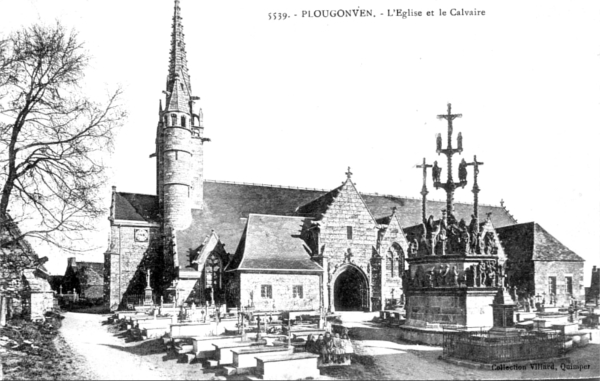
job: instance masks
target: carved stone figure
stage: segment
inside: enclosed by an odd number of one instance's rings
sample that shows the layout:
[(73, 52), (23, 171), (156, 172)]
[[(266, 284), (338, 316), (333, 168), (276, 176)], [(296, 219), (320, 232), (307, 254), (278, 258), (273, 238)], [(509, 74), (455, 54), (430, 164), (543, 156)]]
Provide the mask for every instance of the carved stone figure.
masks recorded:
[(432, 277), (432, 286), (435, 287), (441, 287), (442, 285), (442, 280), (441, 275), (442, 271), (442, 267), (436, 268), (435, 266), (431, 269)]
[(446, 266), (447, 266), (446, 270), (445, 279), (445, 286), (450, 287), (458, 287), (459, 283), (458, 280), (458, 276), (457, 265), (451, 267), (453, 268), (449, 269), (447, 264)]
[(436, 137), (436, 151), (439, 152), (442, 150), (442, 139), (441, 134), (437, 134)]
[(433, 279), (434, 277), (433, 270), (430, 270), (430, 271), (426, 273), (425, 282), (423, 286), (424, 287), (430, 288), (433, 287)]
[(458, 172), (459, 178), (460, 183), (468, 181), (467, 180), (467, 164), (464, 158), (463, 158), (459, 165)]
[[(432, 173), (433, 183), (440, 182), (440, 181), (442, 170), (443, 169), (439, 167), (437, 161), (434, 161), (434, 164), (432, 169)], [(441, 142), (441, 135), (439, 138)]]
[(416, 237), (413, 236), (410, 240), (409, 242), (408, 249), (408, 255), (410, 256), (414, 256), (417, 254), (419, 247), (418, 241), (417, 241)]
[(450, 286), (450, 282), (451, 283), (448, 278), (450, 271), (449, 265), (448, 264), (444, 264), (440, 269), (440, 286)]
[(344, 255), (344, 262), (353, 263), (353, 254), (351, 248), (348, 248)]
[(485, 254), (487, 254), (491, 255), (496, 254), (497, 250), (497, 247), (494, 235), (492, 232), (487, 232), (484, 237), (484, 250)]
[(423, 268), (420, 264), (416, 269), (414, 278), (412, 279), (412, 283), (413, 287), (418, 288), (423, 287), (425, 280), (424, 281), (425, 276)]
[(469, 233), (467, 231), (463, 231), (461, 234), (461, 242), (460, 249), (462, 253), (467, 254), (471, 254), (470, 237)]
[(495, 282), (496, 270), (495, 270), (493, 262), (489, 262), (487, 266), (486, 277), (486, 286), (490, 287), (494, 287), (496, 286)]
[(486, 277), (484, 264), (482, 262), (478, 262), (477, 266), (476, 264), (477, 276), (478, 274), (477, 285), (479, 287), (484, 287), (485, 285), (485, 281)]
[(477, 220), (473, 214), (469, 225), (469, 229), (468, 229), (470, 237), (471, 253), (476, 254), (477, 252), (479, 242), (478, 233), (479, 229), (477, 224)]
[(403, 272), (401, 277), (402, 283), (402, 288), (404, 293), (406, 293), (408, 289), (408, 287), (410, 280), (410, 272), (408, 271), (404, 271), (406, 272)]
[(475, 265), (472, 265), (466, 269), (465, 272), (465, 278), (467, 287), (475, 287), (476, 285), (476, 269)]

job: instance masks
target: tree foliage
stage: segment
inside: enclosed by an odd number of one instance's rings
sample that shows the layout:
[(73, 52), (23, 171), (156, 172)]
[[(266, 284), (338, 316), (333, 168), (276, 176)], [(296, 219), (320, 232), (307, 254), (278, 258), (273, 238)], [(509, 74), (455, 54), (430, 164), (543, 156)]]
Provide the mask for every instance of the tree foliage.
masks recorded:
[(0, 202), (0, 222), (12, 220), (17, 223), (26, 222), (27, 230), (20, 224), (22, 234), (14, 239), (35, 238), (66, 248), (85, 231), (92, 230), (91, 220), (103, 214), (106, 208), (98, 194), (99, 187), (105, 182), (105, 165), (102, 158), (112, 147), (115, 131), (125, 118), (120, 102), (121, 89), (108, 94), (102, 103), (91, 100), (82, 91), (85, 70), (90, 58), (75, 32), (67, 30), (58, 23), (52, 26), (35, 25), (16, 32), (0, 41), (0, 176), (2, 187)]

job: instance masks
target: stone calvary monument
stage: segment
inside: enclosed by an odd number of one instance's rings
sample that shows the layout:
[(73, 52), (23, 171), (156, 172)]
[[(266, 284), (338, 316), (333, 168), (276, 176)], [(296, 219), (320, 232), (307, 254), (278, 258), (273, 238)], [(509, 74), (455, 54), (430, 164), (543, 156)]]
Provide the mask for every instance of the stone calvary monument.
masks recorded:
[[(446, 119), (448, 127), (446, 148), (442, 148), (442, 137), (439, 133), (436, 138), (437, 153), (447, 155), (447, 176), (445, 182), (441, 182), (442, 169), (436, 160), (432, 166), (424, 160), (418, 167), (423, 170), (422, 205), (422, 223), (405, 229), (409, 241), (407, 261), (410, 269), (403, 275), (403, 286), (406, 296), (406, 324), (400, 328), (404, 339), (434, 344), (441, 344), (443, 327), (471, 329), (489, 329), (494, 325), (493, 304), (497, 294), (503, 295), (505, 256), (489, 212), (484, 222), (480, 221), (478, 207), (478, 182), (479, 167), (483, 165), (476, 157), (469, 163), (463, 159), (458, 166), (459, 182), (454, 181), (452, 170), (453, 155), (462, 153), (462, 134), (458, 132), (457, 149), (453, 147), (453, 121), (463, 115), (453, 114), (449, 103), (447, 114), (439, 115), (438, 119)], [(473, 167), (473, 191), (474, 197), (473, 211), (469, 222), (454, 213), (454, 191), (467, 185), (468, 167)], [(433, 185), (446, 191), (446, 209), (440, 210), (439, 220), (432, 215), (427, 218), (427, 196), (426, 177), (428, 168), (432, 168)]]

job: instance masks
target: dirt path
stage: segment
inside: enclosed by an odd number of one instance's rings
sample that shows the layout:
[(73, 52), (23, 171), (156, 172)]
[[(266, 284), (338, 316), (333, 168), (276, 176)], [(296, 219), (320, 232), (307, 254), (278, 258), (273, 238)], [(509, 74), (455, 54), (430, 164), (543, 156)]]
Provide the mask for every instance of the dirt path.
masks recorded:
[(84, 362), (87, 366), (83, 367), (85, 374), (80, 374), (81, 378), (109, 380), (136, 380), (169, 379), (159, 367), (155, 361), (151, 361), (128, 350), (129, 346), (123, 339), (116, 337), (111, 333), (107, 331), (107, 327), (102, 324), (105, 319), (102, 315), (75, 313), (66, 313), (61, 330), (61, 335), (65, 342), (77, 355), (76, 361)]
[[(560, 364), (556, 364), (556, 370), (492, 371), (471, 369), (450, 364), (438, 359), (442, 352), (442, 348), (411, 344), (398, 340), (397, 329), (377, 326), (362, 322), (357, 324), (351, 331), (356, 352), (351, 366), (338, 366), (321, 369), (322, 379), (362, 379), (366, 380), (383, 379), (517, 379), (552, 378), (597, 378), (600, 374), (600, 343), (594, 342), (584, 348), (580, 348), (570, 352), (571, 364), (580, 365), (591, 365), (589, 370), (560, 370)], [(73, 353), (72, 366), (80, 372), (75, 376), (82, 379), (114, 379), (137, 380), (164, 379), (214, 379), (214, 373), (203, 369), (197, 364), (188, 364), (180, 363), (175, 356), (166, 354), (164, 346), (158, 339), (140, 342), (127, 342), (120, 333), (109, 332), (110, 325), (103, 325), (105, 317), (98, 315), (75, 313), (66, 313), (56, 344), (58, 348), (64, 348), (64, 353)]]

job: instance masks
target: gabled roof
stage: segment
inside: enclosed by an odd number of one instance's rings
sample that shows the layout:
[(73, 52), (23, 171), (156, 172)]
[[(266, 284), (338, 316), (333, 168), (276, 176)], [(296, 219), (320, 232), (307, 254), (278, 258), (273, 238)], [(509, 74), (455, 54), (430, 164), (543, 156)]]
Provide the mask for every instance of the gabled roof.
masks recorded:
[(206, 236), (213, 230), (217, 233), (225, 250), (230, 253), (234, 253), (240, 242), (248, 217), (252, 213), (258, 214), (293, 215), (296, 208), (324, 194), (324, 191), (246, 184), (237, 184), (220, 182), (204, 181), (204, 210), (192, 210), (192, 223), (188, 228), (182, 231), (176, 231), (176, 235), (179, 265), (182, 269), (189, 265), (188, 252), (197, 250)]
[(341, 190), (344, 185), (342, 185), (322, 195), (306, 204), (299, 207), (296, 212), (300, 215), (307, 216), (311, 216), (319, 220), (325, 214), (335, 199), (339, 194)]
[(531, 222), (502, 227), (496, 229), (501, 242), (509, 259), (518, 260), (563, 261), (574, 261), (583, 262), (584, 259), (565, 246), (538, 224), (534, 222)]
[(238, 255), (242, 255), (242, 259), (236, 270), (290, 270), (313, 271), (322, 271), (321, 267), (310, 259), (310, 255), (301, 234), (312, 219), (304, 217), (261, 215), (251, 214), (248, 219), (245, 237), (244, 248)]
[(104, 263), (100, 262), (81, 262), (77, 261), (76, 264), (78, 270), (85, 268), (91, 269), (99, 274), (103, 274), (104, 268)]
[(159, 213), (158, 206), (158, 200), (157, 196), (131, 193), (117, 192), (115, 196), (115, 219), (122, 220), (136, 221), (157, 222)]
[[(253, 184), (246, 184), (210, 181), (204, 181), (204, 210), (192, 210), (192, 223), (186, 230), (176, 232), (177, 246), (180, 268), (184, 268), (189, 265), (188, 253), (197, 250), (213, 229), (217, 233), (227, 252), (232, 253), (236, 250), (250, 214), (262, 214), (315, 217), (328, 206), (341, 187), (336, 188), (332, 191)], [(378, 220), (390, 215), (392, 207), (397, 207), (397, 217), (402, 227), (412, 226), (421, 223), (421, 200), (387, 195), (360, 194), (370, 212)], [(117, 192), (116, 197), (115, 218), (124, 220), (157, 222), (159, 217), (157, 196)], [(480, 216), (492, 211), (492, 220), (496, 228), (517, 223), (503, 207), (496, 206), (480, 205)], [(468, 220), (472, 212), (472, 204), (455, 203), (456, 216)], [(428, 213), (440, 217), (440, 209), (445, 209), (445, 201), (428, 201)]]

